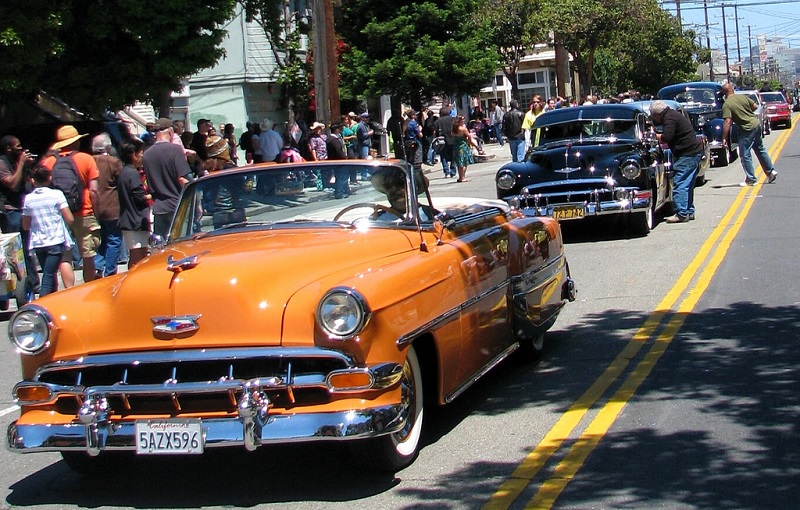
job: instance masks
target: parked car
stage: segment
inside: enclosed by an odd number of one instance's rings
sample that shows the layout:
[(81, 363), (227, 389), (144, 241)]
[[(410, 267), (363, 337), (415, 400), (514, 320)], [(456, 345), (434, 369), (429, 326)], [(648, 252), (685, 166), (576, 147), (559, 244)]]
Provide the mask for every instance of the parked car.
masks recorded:
[(791, 129), (792, 124), (791, 111), (791, 107), (782, 93), (778, 91), (773, 92), (762, 92), (761, 97), (765, 104), (770, 124), (772, 128), (779, 124)]
[(738, 90), (736, 93), (747, 95), (757, 106), (755, 113), (762, 127), (762, 131), (765, 136), (771, 133), (771, 127), (766, 105), (762, 99), (761, 92), (754, 90)]
[[(699, 164), (698, 173), (696, 180), (696, 185), (703, 185), (706, 181), (706, 174), (711, 162), (710, 147), (707, 137), (702, 132), (698, 123), (701, 116), (689, 114), (687, 110), (679, 103), (675, 101), (663, 100), (670, 108), (680, 113), (690, 121), (696, 131), (698, 140), (702, 147), (703, 155)], [(661, 147), (667, 158), (670, 168), (674, 161), (672, 153), (667, 144), (662, 143)], [(641, 101), (641, 104), (648, 116), (652, 117), (650, 110), (652, 101)], [(657, 134), (663, 131), (663, 126), (656, 124), (653, 128)]]
[(711, 166), (726, 166), (738, 157), (738, 131), (734, 124), (730, 130), (727, 149), (722, 145), (722, 136), (724, 120), (722, 118), (722, 106), (724, 102), (724, 97), (721, 84), (714, 82), (687, 82), (667, 86), (660, 89), (657, 95), (657, 99), (677, 101), (693, 117), (693, 121), (698, 131), (706, 136), (710, 146)]
[(550, 216), (562, 221), (578, 220), (594, 216), (627, 215), (631, 228), (636, 234), (645, 235), (653, 228), (655, 211), (671, 201), (671, 183), (666, 156), (649, 127), (649, 118), (641, 103), (582, 106), (552, 110), (537, 117), (533, 128), (537, 130), (532, 147), (523, 162), (507, 163), (498, 170), (495, 179), (497, 196), (535, 216)]
[[(251, 166), (219, 172), (193, 182), (184, 189), (166, 243), (126, 273), (51, 294), (23, 307), (9, 321), (9, 336), (21, 355), (23, 378), (12, 391), (22, 415), (7, 428), (8, 448), (18, 453), (58, 451), (71, 467), (84, 471), (106, 470), (109, 462), (137, 455), (201, 454), (209, 448), (237, 447), (249, 450), (272, 443), (345, 440), (360, 468), (396, 471), (410, 464), (418, 453), (425, 406), (449, 403), (491, 368), (516, 351), (534, 357), (564, 304), (575, 297), (558, 222), (550, 218), (532, 218), (498, 200), (430, 196), (427, 178), (402, 162), (374, 160)], [(370, 174), (353, 196), (336, 200), (332, 192), (303, 187), (305, 173), (348, 179), (350, 172)]]

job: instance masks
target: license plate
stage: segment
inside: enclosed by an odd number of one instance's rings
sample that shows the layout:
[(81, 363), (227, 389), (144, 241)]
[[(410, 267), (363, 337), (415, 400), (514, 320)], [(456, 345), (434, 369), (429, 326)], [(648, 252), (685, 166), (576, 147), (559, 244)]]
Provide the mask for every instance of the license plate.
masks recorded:
[(196, 454), (202, 454), (204, 447), (204, 439), (201, 419), (164, 419), (162, 420), (138, 420), (135, 425), (136, 441), (136, 453), (142, 455)]
[(584, 217), (584, 210), (582, 207), (572, 206), (568, 206), (564, 207), (557, 207), (553, 209), (553, 218), (560, 220), (578, 219)]

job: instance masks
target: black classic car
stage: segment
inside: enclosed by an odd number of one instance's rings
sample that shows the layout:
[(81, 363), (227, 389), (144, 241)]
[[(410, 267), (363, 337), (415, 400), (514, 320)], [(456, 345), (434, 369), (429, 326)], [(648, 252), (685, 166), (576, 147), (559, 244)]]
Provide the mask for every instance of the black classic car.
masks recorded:
[(710, 145), (711, 159), (711, 166), (725, 166), (737, 158), (737, 136), (736, 125), (732, 126), (729, 136), (727, 150), (722, 143), (723, 122), (722, 115), (722, 106), (724, 102), (724, 95), (722, 91), (722, 84), (714, 82), (688, 82), (665, 86), (657, 94), (658, 99), (675, 101), (681, 104), (685, 111), (689, 114), (697, 132), (706, 136)]
[(646, 235), (654, 225), (655, 211), (671, 201), (671, 182), (667, 157), (652, 132), (648, 116), (641, 103), (628, 103), (561, 108), (544, 113), (535, 120), (533, 145), (523, 162), (509, 163), (500, 168), (495, 177), (497, 196), (533, 216), (550, 216), (560, 220), (574, 220), (592, 216), (625, 214), (632, 230), (637, 234)]

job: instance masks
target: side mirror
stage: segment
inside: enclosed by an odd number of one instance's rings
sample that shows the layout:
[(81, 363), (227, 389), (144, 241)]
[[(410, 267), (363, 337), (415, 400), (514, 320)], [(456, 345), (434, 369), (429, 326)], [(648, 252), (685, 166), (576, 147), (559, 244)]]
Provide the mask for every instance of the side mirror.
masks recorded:
[(151, 250), (156, 251), (163, 251), (166, 244), (165, 239), (161, 236), (157, 234), (152, 234), (149, 239), (149, 243)]
[(444, 229), (451, 230), (456, 227), (456, 221), (454, 217), (449, 213), (447, 211), (436, 214), (435, 219), (441, 224)]

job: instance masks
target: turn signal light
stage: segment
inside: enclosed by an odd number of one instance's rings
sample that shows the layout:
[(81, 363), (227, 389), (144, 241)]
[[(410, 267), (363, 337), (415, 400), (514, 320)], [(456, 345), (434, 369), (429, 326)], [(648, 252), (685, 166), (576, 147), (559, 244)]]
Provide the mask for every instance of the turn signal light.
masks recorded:
[(14, 397), (22, 404), (29, 402), (39, 402), (51, 400), (51, 392), (49, 388), (45, 386), (24, 386), (16, 388)]
[(333, 373), (328, 378), (328, 386), (334, 391), (342, 391), (369, 388), (372, 384), (372, 378), (368, 372), (343, 372), (341, 373)]

